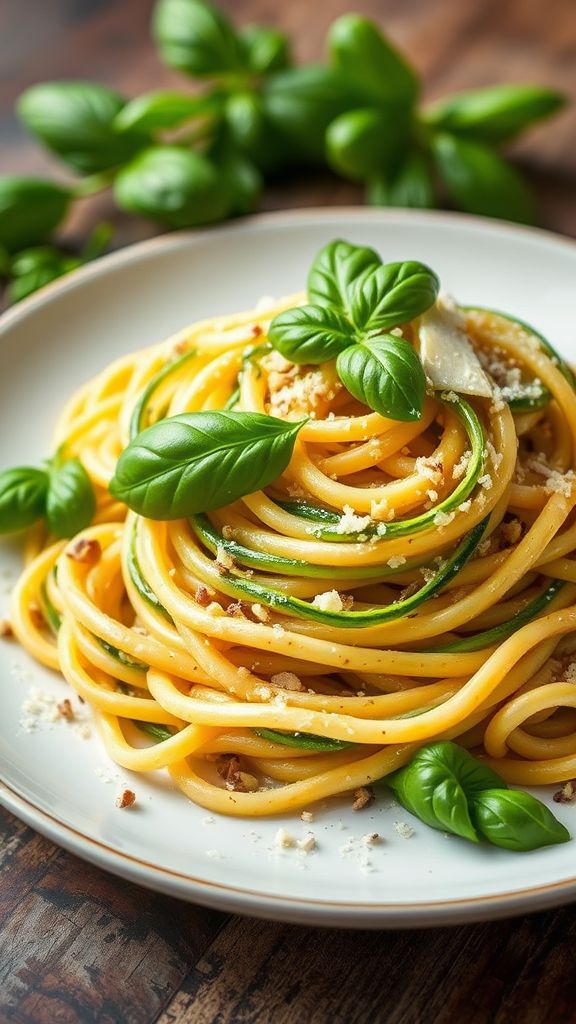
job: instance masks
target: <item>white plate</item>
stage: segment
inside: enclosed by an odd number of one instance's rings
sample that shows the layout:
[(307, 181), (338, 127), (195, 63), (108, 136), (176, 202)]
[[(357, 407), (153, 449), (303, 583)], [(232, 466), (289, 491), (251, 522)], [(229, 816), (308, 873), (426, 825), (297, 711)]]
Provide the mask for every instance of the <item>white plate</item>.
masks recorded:
[[(298, 819), (242, 820), (211, 816), (188, 802), (161, 774), (145, 778), (113, 768), (95, 737), (83, 740), (67, 725), (43, 726), (30, 735), (19, 729), (23, 701), (34, 684), (64, 695), (66, 684), (30, 661), (15, 645), (0, 643), (0, 800), (18, 816), (76, 854), (126, 878), (188, 900), (256, 915), (327, 925), (412, 927), (502, 916), (576, 899), (575, 842), (523, 855), (475, 846), (412, 822), (416, 832), (409, 840), (398, 835), (393, 822), (411, 820), (400, 808), (378, 805), (355, 815), (348, 800), (319, 811), (312, 827), (319, 846), (314, 854), (274, 850), (273, 838), (281, 824), (298, 836), (305, 827)], [(45, 454), (53, 418), (71, 390), (118, 355), (158, 340), (196, 318), (250, 307), (263, 294), (279, 295), (302, 288), (311, 258), (323, 244), (337, 236), (378, 247), (386, 261), (413, 257), (430, 263), (461, 302), (497, 307), (530, 321), (569, 356), (576, 357), (574, 334), (576, 245), (548, 234), (458, 215), (361, 209), (336, 209), (265, 216), (196, 234), (177, 234), (135, 246), (105, 258), (47, 289), (6, 314), (0, 326), (0, 429), (2, 466), (37, 460)], [(18, 563), (11, 542), (0, 543), (0, 591), (5, 591)], [(120, 780), (129, 780), (139, 799), (134, 810), (119, 811), (113, 802)], [(371, 851), (351, 841), (372, 830), (381, 833), (385, 841)], [(576, 807), (554, 806), (556, 812), (576, 834)], [(102, 765), (117, 778), (106, 785), (101, 778)]]

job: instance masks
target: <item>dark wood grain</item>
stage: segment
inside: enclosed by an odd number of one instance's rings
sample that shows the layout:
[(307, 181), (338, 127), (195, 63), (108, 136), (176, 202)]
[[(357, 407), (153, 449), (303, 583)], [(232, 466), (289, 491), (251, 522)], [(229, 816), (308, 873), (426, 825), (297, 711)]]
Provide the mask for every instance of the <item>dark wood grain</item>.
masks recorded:
[(360, 1024), (381, 1021), (390, 1024), (515, 1024), (568, 1024), (576, 1019), (576, 979), (573, 969), (573, 952), (576, 935), (576, 912), (569, 910), (495, 924), (427, 931), (373, 933), (307, 929), (234, 919), (220, 933), (194, 967), (157, 1024), (211, 1024), (259, 1024), (264, 1021), (286, 1024), (301, 1020), (313, 1024), (332, 1021)]
[[(505, 922), (443, 930), (379, 933), (314, 930), (246, 920), (182, 904), (116, 879), (67, 854), (0, 810), (0, 1024), (213, 1024), (319, 1024), (326, 1021), (342, 1024), (570, 1024), (576, 1020), (576, 909), (569, 908)], [(260, 20), (284, 27), (295, 40), (299, 59), (318, 59), (329, 22), (351, 7), (376, 17), (422, 71), (426, 99), (452, 90), (499, 81), (540, 81), (563, 89), (576, 100), (576, 8), (574, 0), (384, 0), (289, 0), (222, 0), (222, 5), (241, 23)], [(183, 81), (160, 66), (147, 29), (153, 0), (4, 0), (0, 6), (0, 173), (50, 174), (65, 179), (61, 167), (25, 136), (13, 113), (14, 99), (31, 83), (53, 78), (89, 78), (110, 83), (128, 95)], [(551, 123), (538, 128), (514, 148), (514, 156), (536, 189), (541, 224), (576, 237), (576, 104)], [(285, 180), (267, 189), (263, 209), (360, 202), (360, 190), (326, 174)], [(78, 204), (65, 232), (75, 245), (103, 215), (115, 221), (115, 246), (149, 236), (151, 225), (116, 213), (106, 193)]]
[(178, 988), (190, 969), (216, 935), (227, 917), (215, 911), (189, 907), (179, 902), (143, 890), (85, 864), (33, 832), (4, 811), (0, 815), (0, 1007), (1, 1019), (22, 1023), (96, 1021), (100, 1024), (136, 1024), (153, 1019)]

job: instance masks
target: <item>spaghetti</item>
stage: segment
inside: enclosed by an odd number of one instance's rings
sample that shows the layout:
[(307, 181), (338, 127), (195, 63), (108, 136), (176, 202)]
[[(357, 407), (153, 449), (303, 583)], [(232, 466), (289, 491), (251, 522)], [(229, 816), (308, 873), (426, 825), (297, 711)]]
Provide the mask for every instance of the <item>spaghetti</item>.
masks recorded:
[[(576, 531), (574, 478), (576, 434), (576, 399), (570, 373), (534, 331), (502, 315), (474, 308), (463, 311), (468, 336), (494, 386), (490, 398), (430, 390), (418, 421), (398, 423), (355, 400), (335, 373), (333, 360), (316, 366), (292, 364), (267, 341), (271, 318), (306, 299), (300, 294), (246, 313), (198, 323), (159, 345), (118, 359), (70, 399), (56, 427), (54, 448), (83, 463), (97, 492), (97, 510), (91, 525), (70, 541), (54, 541), (41, 526), (30, 531), (25, 567), (13, 596), (13, 628), (20, 642), (41, 663), (60, 672), (91, 708), (107, 751), (118, 764), (137, 772), (166, 768), (186, 797), (211, 810), (234, 815), (268, 815), (308, 807), (315, 801), (366, 786), (406, 763), (423, 743), (435, 738), (452, 739), (487, 758), (505, 780), (519, 784), (561, 783), (576, 776)], [(310, 418), (300, 430), (288, 469), (271, 485), (224, 508), (168, 522), (142, 518), (111, 497), (108, 487), (119, 457), (131, 439), (149, 425), (176, 414), (223, 409), (262, 413), (285, 419)], [(419, 323), (403, 324), (402, 337), (417, 346)]]

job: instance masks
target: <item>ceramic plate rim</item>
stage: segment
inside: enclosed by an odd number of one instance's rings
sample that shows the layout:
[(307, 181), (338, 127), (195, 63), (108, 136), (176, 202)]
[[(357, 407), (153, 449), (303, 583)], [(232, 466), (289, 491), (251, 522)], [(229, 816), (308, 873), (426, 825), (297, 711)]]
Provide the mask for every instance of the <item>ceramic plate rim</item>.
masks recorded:
[[(576, 875), (559, 881), (491, 895), (412, 902), (405, 904), (378, 902), (372, 904), (264, 894), (245, 886), (233, 886), (190, 876), (134, 856), (88, 836), (40, 808), (4, 781), (0, 779), (0, 804), (50, 840), (91, 863), (129, 881), (181, 899), (231, 912), (310, 925), (350, 927), (391, 928), (431, 927), (506, 917), (556, 906), (576, 900)], [(519, 235), (575, 252), (576, 241), (547, 230), (464, 214), (443, 211), (381, 210), (352, 206), (314, 207), (259, 214), (200, 231), (183, 231), (166, 234), (132, 244), (99, 259), (46, 286), (0, 316), (0, 335), (31, 313), (111, 268), (146, 259), (148, 254), (194, 246), (218, 234), (235, 233), (254, 226), (353, 216), (360, 220), (390, 222), (408, 219), (433, 224), (464, 224), (474, 230), (515, 237)]]

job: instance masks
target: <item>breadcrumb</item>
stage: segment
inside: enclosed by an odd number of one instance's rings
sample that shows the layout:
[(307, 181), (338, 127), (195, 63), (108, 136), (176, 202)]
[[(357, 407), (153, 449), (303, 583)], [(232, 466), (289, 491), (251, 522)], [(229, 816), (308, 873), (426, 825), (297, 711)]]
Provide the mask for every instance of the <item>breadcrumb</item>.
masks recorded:
[(354, 791), (352, 809), (355, 811), (360, 811), (373, 802), (374, 796), (371, 790), (366, 787), (360, 787)]
[(131, 789), (124, 789), (116, 798), (115, 803), (118, 808), (125, 808), (133, 806), (136, 801), (136, 795)]

